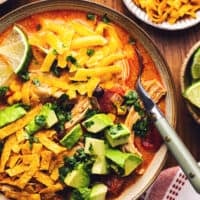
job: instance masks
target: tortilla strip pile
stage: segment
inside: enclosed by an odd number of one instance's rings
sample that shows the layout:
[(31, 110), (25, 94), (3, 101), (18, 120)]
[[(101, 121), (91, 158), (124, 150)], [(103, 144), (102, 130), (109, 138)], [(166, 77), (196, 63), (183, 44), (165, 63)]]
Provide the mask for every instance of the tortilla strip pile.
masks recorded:
[(26, 124), (38, 114), (41, 108), (41, 105), (38, 106), (29, 111), (26, 116), (18, 120), (14, 124), (10, 124), (0, 129), (0, 138), (5, 140), (0, 162), (0, 187), (9, 186), (9, 190), (5, 192), (6, 197), (11, 198), (23, 200), (28, 198), (31, 200), (41, 200), (41, 194), (50, 193), (55, 193), (55, 192), (63, 189), (62, 185), (59, 181), (59, 175), (58, 171), (59, 167), (63, 164), (63, 156), (67, 150), (52, 140), (56, 132), (53, 130), (44, 130), (37, 133), (34, 137), (37, 138), (37, 142), (35, 142), (31, 145), (27, 138), (27, 134), (23, 129)]

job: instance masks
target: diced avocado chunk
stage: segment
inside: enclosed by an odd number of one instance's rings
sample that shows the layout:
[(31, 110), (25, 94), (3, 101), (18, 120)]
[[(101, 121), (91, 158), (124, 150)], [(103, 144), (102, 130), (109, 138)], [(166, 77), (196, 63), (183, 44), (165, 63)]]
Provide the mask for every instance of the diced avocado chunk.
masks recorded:
[(42, 108), (40, 114), (38, 115), (44, 115), (46, 118), (46, 122), (45, 126), (46, 128), (50, 128), (59, 121), (58, 120), (58, 119), (56, 115), (54, 110), (51, 108), (51, 104), (50, 103), (46, 103)]
[(124, 170), (123, 176), (126, 176), (130, 174), (142, 163), (142, 159), (139, 155), (130, 153), (126, 153), (119, 151), (121, 150), (108, 148), (106, 150), (106, 158), (107, 158)]
[(106, 130), (105, 134), (106, 138), (111, 146), (113, 147), (117, 147), (116, 146), (124, 144), (128, 142), (128, 139), (130, 135), (130, 131), (129, 130), (125, 125), (121, 124), (117, 124), (113, 125), (107, 129)]
[(93, 155), (101, 156), (105, 156), (105, 147), (104, 140), (88, 137), (86, 137), (85, 140), (85, 147), (84, 149), (85, 153)]
[(60, 143), (68, 149), (70, 149), (78, 142), (80, 138), (83, 134), (83, 132), (81, 128), (80, 124), (78, 124), (72, 128), (60, 141)]
[(90, 195), (91, 189), (86, 187), (82, 187), (84, 188), (73, 189), (71, 194), (70, 196), (70, 200), (90, 200)]
[(65, 184), (71, 187), (75, 188), (88, 187), (90, 182), (90, 179), (88, 174), (84, 168), (84, 164), (80, 164), (76, 167), (77, 168), (68, 173), (64, 180)]
[(15, 121), (20, 118), (26, 114), (26, 110), (19, 104), (14, 104), (14, 105), (6, 107), (0, 110), (0, 128), (10, 123)]
[(90, 154), (95, 156), (95, 160), (92, 167), (92, 173), (95, 174), (106, 174), (108, 173), (107, 164), (105, 156), (105, 147), (104, 140), (92, 138), (86, 137), (85, 142), (85, 150), (84, 148), (85, 153)]
[(53, 126), (54, 124), (58, 122), (57, 116), (56, 115), (54, 111), (51, 107), (49, 103), (48, 103), (44, 105), (43, 106), (39, 114), (31, 121), (25, 127), (25, 131), (29, 134), (31, 135), (43, 128), (49, 128)]
[(106, 159), (107, 158), (103, 157), (98, 156), (100, 157), (97, 156), (94, 163), (92, 167), (92, 174), (108, 174), (107, 164)]
[(96, 183), (98, 184), (95, 184), (92, 188), (90, 195), (90, 200), (105, 200), (106, 198), (106, 196), (108, 189), (106, 185), (101, 183)]
[(96, 114), (91, 117), (83, 122), (82, 124), (86, 129), (88, 131), (92, 133), (97, 133), (101, 131), (107, 127), (112, 125), (113, 123), (111, 118), (108, 115), (101, 113), (100, 114)]

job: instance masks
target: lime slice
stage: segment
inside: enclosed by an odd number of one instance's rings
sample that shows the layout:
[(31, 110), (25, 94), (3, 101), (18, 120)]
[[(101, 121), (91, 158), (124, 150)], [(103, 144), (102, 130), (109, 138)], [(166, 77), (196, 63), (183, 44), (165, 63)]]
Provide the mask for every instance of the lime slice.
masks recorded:
[(11, 67), (7, 61), (6, 62), (5, 58), (0, 56), (0, 86), (5, 84), (6, 82), (13, 73), (13, 71)]
[(195, 79), (199, 79), (200, 77), (200, 48), (199, 48), (194, 55), (193, 61), (192, 63), (191, 70), (192, 78)]
[(191, 103), (199, 108), (200, 108), (200, 81), (198, 81), (187, 88), (184, 94), (185, 98), (187, 98)]
[[(12, 68), (12, 69), (15, 73), (19, 73), (22, 71), (24, 71), (27, 66), (29, 61), (30, 61), (31, 55), (31, 51), (26, 34), (23, 31), (20, 27), (16, 26), (14, 26), (11, 32), (3, 41), (0, 45), (0, 55), (3, 56)], [(0, 76), (2, 76), (1, 73)]]

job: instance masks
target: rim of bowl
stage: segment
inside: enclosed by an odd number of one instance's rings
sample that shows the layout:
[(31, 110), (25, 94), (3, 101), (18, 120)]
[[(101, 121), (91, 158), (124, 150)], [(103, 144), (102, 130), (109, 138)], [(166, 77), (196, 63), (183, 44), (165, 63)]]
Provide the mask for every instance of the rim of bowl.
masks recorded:
[[(189, 65), (193, 56), (193, 55), (198, 48), (200, 48), (200, 41), (197, 41), (190, 49), (187, 54), (182, 65), (180, 73), (180, 79), (181, 93), (183, 94), (187, 86), (186, 80), (187, 81), (189, 78), (186, 77), (190, 77), (190, 74), (186, 75), (186, 71), (190, 69), (192, 67)], [(197, 108), (191, 104), (188, 100), (183, 97), (184, 99), (184, 101), (189, 112), (195, 121), (199, 124), (200, 124), (200, 111), (198, 111), (198, 108)]]

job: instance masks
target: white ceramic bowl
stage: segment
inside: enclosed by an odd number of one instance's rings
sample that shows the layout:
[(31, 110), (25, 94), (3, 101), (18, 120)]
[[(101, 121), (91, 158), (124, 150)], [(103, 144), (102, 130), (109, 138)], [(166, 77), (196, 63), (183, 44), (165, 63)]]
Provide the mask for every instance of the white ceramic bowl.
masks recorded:
[[(125, 16), (121, 14), (110, 8), (94, 3), (86, 1), (81, 1), (67, 0), (56, 0), (52, 1), (41, 1), (33, 3), (23, 6), (1, 18), (0, 21), (0, 33), (9, 26), (18, 20), (26, 17), (32, 14), (49, 10), (61, 10), (65, 9), (72, 10), (82, 10), (88, 12), (92, 12), (102, 16), (106, 13), (109, 18), (114, 22), (118, 24), (122, 27), (129, 32), (130, 35), (137, 40), (143, 45), (150, 55), (155, 63), (158, 70), (160, 74), (167, 91), (166, 100), (166, 116), (171, 125), (175, 127), (176, 119), (176, 110), (175, 89), (174, 84), (169, 68), (161, 55), (159, 51), (153, 43), (149, 36), (135, 23)], [(167, 147), (163, 144), (157, 152), (154, 158), (149, 166), (145, 172), (135, 183), (126, 188), (126, 190), (116, 199), (124, 200), (128, 200), (137, 199), (150, 185), (155, 179), (157, 177), (165, 162), (167, 153)]]

